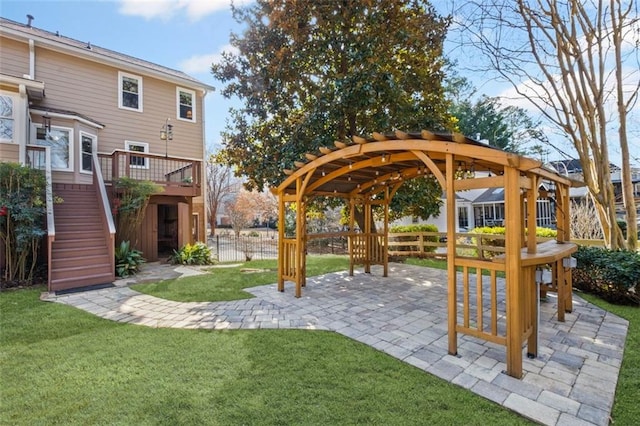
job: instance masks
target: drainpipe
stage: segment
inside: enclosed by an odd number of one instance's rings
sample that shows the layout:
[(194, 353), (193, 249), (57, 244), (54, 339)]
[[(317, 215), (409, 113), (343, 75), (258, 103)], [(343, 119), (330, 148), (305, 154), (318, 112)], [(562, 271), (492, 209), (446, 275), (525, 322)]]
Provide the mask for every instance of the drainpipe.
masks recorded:
[(33, 39), (29, 39), (29, 78), (32, 80), (36, 79), (35, 78), (35, 44)]

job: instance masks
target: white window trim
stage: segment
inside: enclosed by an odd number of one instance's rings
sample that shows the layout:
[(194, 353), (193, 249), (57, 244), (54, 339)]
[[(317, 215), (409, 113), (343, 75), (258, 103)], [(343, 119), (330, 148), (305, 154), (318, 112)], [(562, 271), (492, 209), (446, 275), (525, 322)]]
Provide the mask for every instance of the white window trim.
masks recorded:
[[(132, 145), (142, 146), (144, 149), (143, 153), (149, 153), (149, 144), (145, 142), (141, 142), (128, 140), (125, 140), (125, 150), (129, 152), (137, 152), (131, 150), (130, 147)], [(141, 165), (133, 165), (129, 164), (129, 168), (142, 169), (149, 169), (149, 160), (147, 157), (143, 157), (144, 161), (144, 165), (140, 166)]]
[(82, 159), (84, 153), (82, 147), (82, 140), (84, 135), (92, 140), (92, 153), (97, 153), (97, 135), (96, 135), (82, 131), (79, 132), (79, 139), (78, 143), (79, 149), (79, 157), (78, 161), (79, 167), (79, 172), (85, 174), (93, 174), (93, 170), (89, 171), (83, 169), (83, 157)]
[[(120, 71), (118, 73), (118, 107), (121, 109), (138, 112), (143, 112), (143, 80), (141, 76), (139, 76)], [(123, 105), (123, 97), (122, 95), (123, 91), (123, 87), (122, 82), (124, 77), (135, 79), (138, 81), (138, 109), (133, 108), (129, 107)]]
[(0, 90), (0, 95), (5, 96), (11, 98), (12, 102), (12, 117), (4, 117), (13, 120), (13, 139), (0, 138), (0, 143), (14, 143), (15, 139), (16, 127), (17, 122), (16, 117), (16, 103), (17, 97), (12, 93), (7, 93)]
[[(51, 128), (53, 130), (60, 130), (67, 131), (69, 135), (68, 146), (69, 168), (52, 168), (53, 171), (72, 172), (74, 171), (74, 157), (75, 153), (74, 146), (74, 129), (66, 127), (52, 125)], [(37, 140), (37, 133), (36, 129), (44, 127), (40, 124), (32, 123), (32, 130), (30, 138), (30, 143), (34, 145), (38, 145)]]
[[(194, 123), (196, 123), (197, 110), (196, 108), (197, 102), (196, 91), (180, 87), (176, 87), (176, 116), (178, 120)], [(184, 118), (180, 117), (180, 92), (188, 93), (192, 95), (192, 119)]]

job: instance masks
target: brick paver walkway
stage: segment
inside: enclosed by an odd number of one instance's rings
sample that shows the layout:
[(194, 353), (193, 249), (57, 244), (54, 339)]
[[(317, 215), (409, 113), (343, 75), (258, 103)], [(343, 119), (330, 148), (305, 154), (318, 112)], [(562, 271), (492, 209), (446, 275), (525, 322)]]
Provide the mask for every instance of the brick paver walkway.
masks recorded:
[(407, 363), (474, 392), (540, 423), (548, 425), (608, 425), (629, 322), (575, 297), (574, 309), (562, 324), (556, 320), (556, 300), (552, 294), (540, 307), (539, 357), (531, 360), (524, 357), (524, 379), (518, 380), (504, 374), (507, 348), (460, 334), (458, 356), (447, 355), (447, 306), (446, 271), (405, 265), (393, 264), (388, 278), (382, 278), (379, 270), (374, 269), (372, 274), (357, 273), (352, 278), (345, 272), (309, 278), (301, 299), (294, 298), (292, 287), (287, 286), (285, 293), (277, 292), (275, 284), (248, 289), (256, 298), (229, 302), (199, 303), (174, 302), (138, 293), (125, 286), (59, 296), (51, 295), (47, 299), (73, 306), (107, 319), (153, 327), (228, 329), (291, 328), (332, 330), (373, 347)]

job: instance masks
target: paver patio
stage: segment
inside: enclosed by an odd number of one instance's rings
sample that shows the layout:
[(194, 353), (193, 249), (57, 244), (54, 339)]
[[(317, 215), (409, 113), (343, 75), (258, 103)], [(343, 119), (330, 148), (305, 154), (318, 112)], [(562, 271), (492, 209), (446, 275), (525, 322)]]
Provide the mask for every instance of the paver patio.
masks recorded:
[[(524, 378), (518, 381), (504, 373), (506, 354), (505, 347), (464, 335), (459, 335), (458, 356), (447, 354), (447, 271), (392, 263), (388, 279), (382, 277), (379, 269), (373, 268), (371, 275), (358, 272), (352, 277), (343, 272), (308, 278), (303, 297), (295, 299), (292, 288), (287, 285), (285, 293), (278, 292), (275, 284), (246, 289), (256, 298), (226, 302), (174, 302), (135, 292), (126, 286), (62, 295), (50, 295), (45, 299), (73, 306), (110, 320), (154, 327), (221, 329), (253, 329), (266, 328), (331, 330), (366, 344), (414, 366), (474, 392), (540, 423), (548, 425), (608, 425), (628, 327), (627, 321), (575, 297), (573, 310), (562, 324), (556, 320), (556, 300), (553, 294), (540, 304), (539, 352), (537, 358), (524, 360)], [(156, 279), (165, 274), (169, 267), (164, 265), (157, 274)], [(176, 274), (194, 272), (184, 268)]]

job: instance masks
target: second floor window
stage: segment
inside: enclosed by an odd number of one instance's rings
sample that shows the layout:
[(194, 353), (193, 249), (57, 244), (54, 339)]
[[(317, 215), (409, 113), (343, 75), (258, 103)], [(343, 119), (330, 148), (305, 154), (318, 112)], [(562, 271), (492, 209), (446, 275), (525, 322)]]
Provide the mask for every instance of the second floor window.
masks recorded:
[(181, 88), (177, 88), (177, 100), (178, 118), (181, 119), (195, 122), (195, 101), (196, 97), (195, 95), (195, 91), (190, 90)]
[[(125, 141), (125, 148), (127, 151), (145, 153), (149, 153), (148, 149), (149, 147), (147, 143), (141, 142)], [(129, 164), (131, 168), (135, 168), (148, 169), (148, 158), (141, 156), (130, 155), (129, 160)]]
[(119, 107), (122, 108), (142, 112), (142, 96), (143, 92), (142, 87), (142, 78), (134, 75), (119, 72)]
[(13, 111), (13, 98), (9, 96), (4, 95), (0, 95), (0, 140), (7, 141), (12, 141), (13, 139), (14, 118)]

